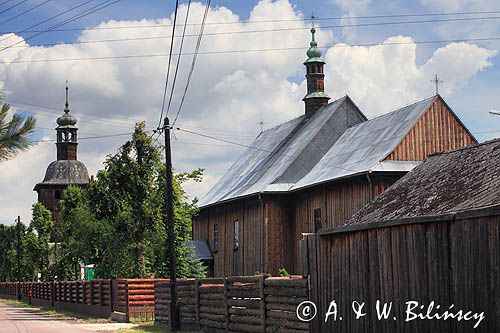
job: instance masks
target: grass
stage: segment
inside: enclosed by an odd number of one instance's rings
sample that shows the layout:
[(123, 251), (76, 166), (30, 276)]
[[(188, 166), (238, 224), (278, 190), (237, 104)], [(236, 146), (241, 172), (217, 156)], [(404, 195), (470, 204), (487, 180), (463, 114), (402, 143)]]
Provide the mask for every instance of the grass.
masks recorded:
[(7, 299), (9, 300), (4, 300), (7, 304), (13, 305), (19, 308), (23, 308), (32, 310), (48, 316), (67, 319), (68, 320), (72, 320), (80, 322), (91, 323), (102, 323), (111, 322), (111, 320), (107, 319), (96, 318), (80, 314), (65, 311), (57, 310), (51, 308), (34, 306), (27, 303), (23, 301), (13, 300)]
[(166, 325), (160, 324), (156, 324), (153, 322), (149, 322), (147, 323), (143, 323), (136, 327), (127, 329), (121, 329), (116, 332), (119, 333), (160, 333), (169, 332), (170, 330), (168, 326)]
[[(170, 329), (168, 325), (164, 324), (160, 324), (152, 322), (146, 322), (148, 323), (143, 323), (138, 326), (132, 328), (122, 329), (118, 330), (117, 333), (161, 333), (170, 332)], [(183, 333), (193, 333), (198, 331), (193, 331), (182, 330), (176, 332)]]

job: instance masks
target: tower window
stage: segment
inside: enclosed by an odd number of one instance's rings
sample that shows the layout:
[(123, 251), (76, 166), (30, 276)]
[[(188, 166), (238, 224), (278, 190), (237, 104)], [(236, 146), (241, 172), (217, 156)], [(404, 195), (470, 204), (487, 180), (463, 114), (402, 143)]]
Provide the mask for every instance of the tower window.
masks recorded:
[(55, 199), (60, 200), (61, 198), (61, 192), (62, 191), (56, 190), (54, 195)]
[(235, 220), (234, 223), (234, 237), (233, 250), (237, 250), (239, 247), (239, 220)]
[(213, 235), (213, 252), (217, 252), (218, 251), (219, 237), (218, 224), (214, 224)]

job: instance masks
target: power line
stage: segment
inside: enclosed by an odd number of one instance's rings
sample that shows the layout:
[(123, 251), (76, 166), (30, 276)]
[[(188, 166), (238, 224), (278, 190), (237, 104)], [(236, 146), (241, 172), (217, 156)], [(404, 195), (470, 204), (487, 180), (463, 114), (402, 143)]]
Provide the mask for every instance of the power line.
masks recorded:
[[(79, 137), (78, 140), (88, 140), (97, 139), (108, 138), (124, 136), (131, 135), (135, 133), (133, 132), (129, 132), (125, 133), (121, 133), (106, 135), (102, 135), (86, 137)], [(38, 140), (30, 141), (30, 143), (34, 143), (51, 142), (57, 142), (57, 140), (53, 139), (48, 139), (46, 140)], [(150, 130), (145, 130), (145, 132), (151, 132), (156, 131), (152, 129)]]
[[(166, 116), (168, 116), (172, 100), (176, 82), (179, 67), (181, 58), (181, 56), (178, 56), (172, 84), (168, 103), (166, 112)], [(190, 7), (191, 3), (191, 0), (189, 0), (186, 14), (182, 37), (179, 50), (179, 54), (182, 54), (183, 45), (184, 43), (184, 37), (186, 30), (186, 25), (188, 20)]]
[[(102, 119), (106, 120), (106, 122), (111, 122), (113, 127), (118, 127), (126, 129), (135, 126), (135, 124), (144, 120), (145, 119), (137, 119), (133, 118), (126, 120), (119, 119), (115, 116), (102, 114), (98, 115), (86, 114), (81, 114), (78, 116), (85, 120), (83, 121), (89, 123), (103, 124)], [(194, 129), (227, 137), (235, 137), (252, 138), (259, 133), (258, 132), (229, 130), (224, 128), (216, 128), (193, 126), (188, 125), (182, 127), (189, 129)], [(8, 101), (7, 104), (14, 107), (26, 110), (32, 109), (33, 112), (42, 112), (38, 116), (52, 117), (49, 115), (59, 115), (62, 113), (59, 109), (40, 106), (35, 106), (30, 104), (14, 102), (15, 101)]]
[(2, 14), (12, 9), (13, 9), (18, 6), (30, 0), (24, 0), (16, 4), (1, 11), (0, 10), (0, 14)]
[(2, 25), (15, 19), (32, 11), (46, 4), (52, 0), (47, 0), (22, 12), (8, 19), (1, 22), (0, 21), (0, 25)]
[(122, 0), (116, 0), (109, 2), (112, 0), (107, 0), (97, 5), (92, 7), (61, 22), (43, 31), (30, 36), (19, 41), (15, 43), (0, 49), (0, 52), (8, 49), (14, 46), (36, 37), (54, 29), (67, 24), (84, 17), (89, 15), (93, 13), (106, 8)]
[[(85, 5), (96, 0), (89, 0), (77, 5), (44, 20), (20, 31), (15, 32), (12, 34), (18, 35), (25, 32), (34, 32), (39, 33), (44, 31), (44, 30), (31, 31), (30, 29), (34, 28), (54, 19), (67, 13)], [(9, 39), (13, 37), (13, 35), (7, 37), (6, 38), (0, 39), (0, 42), (2, 42)], [(1, 34), (7, 34), (13, 32), (4, 32)], [(52, 31), (46, 31), (44, 32), (51, 32), (56, 30), (54, 29), (50, 30)]]
[(1, 1), (0, 6), (4, 6), (3, 5), (13, 1), (14, 0), (7, 0), (2, 2)]
[(182, 98), (180, 103), (174, 120), (172, 124), (172, 126), (174, 126), (178, 118), (185, 100), (190, 83), (191, 79), (194, 69), (198, 53), (199, 53), (199, 49), (201, 45), (201, 41), (203, 34), (205, 24), (203, 23), (205, 22), (208, 15), (208, 11), (210, 7), (210, 0), (207, 0), (207, 1), (201, 27), (200, 30), (199, 35), (195, 49), (195, 53), (194, 53), (189, 74), (186, 83)]
[(161, 111), (158, 124), (158, 130), (161, 126), (161, 123), (163, 118), (165, 103), (168, 86), (168, 82), (169, 80), (172, 55), (173, 51), (173, 47), (175, 31), (177, 15), (178, 10), (179, 2), (180, 1), (176, 0), (176, 5), (174, 15), (174, 23), (172, 27), (172, 36), (170, 46), (168, 62), (166, 74), (164, 90), (163, 94)]
[[(78, 41), (70, 43), (46, 43), (36, 44), (36, 46), (74, 45), (84, 44), (101, 43), (121, 42), (130, 41), (152, 40), (159, 39), (169, 39), (173, 36), (164, 35), (162, 36), (155, 36), (135, 37), (108, 39), (84, 41)], [(291, 28), (279, 28), (259, 30), (249, 30), (229, 31), (225, 31), (204, 33), (204, 36), (230, 35), (237, 34), (266, 33), (269, 32), (280, 32), (289, 31), (306, 30), (310, 28), (306, 27), (293, 27)], [(368, 23), (364, 24), (348, 24), (318, 27), (323, 30), (341, 28), (375, 26), (393, 25), (417, 23), (422, 23), (437, 22), (432, 20), (425, 21), (413, 21), (391, 22)], [(472, 18), (456, 19), (459, 20), (473, 20), (496, 19), (500, 19), (500, 15), (495, 17), (488, 17)], [(183, 33), (182, 35), (176, 35), (172, 38), (197, 37), (200, 35), (198, 34), (187, 34)], [(25, 48), (32, 47), (29, 45), (21, 45), (12, 47)]]
[[(351, 47), (388, 46), (397, 45), (420, 44), (454, 43), (457, 42), (466, 42), (489, 41), (500, 40), (500, 37), (486, 37), (482, 38), (468, 38), (460, 39), (438, 40), (428, 40), (405, 42), (364, 43), (356, 44), (327, 44), (320, 46), (323, 48), (338, 48)], [(92, 57), (65, 58), (55, 59), (24, 60), (4, 61), (0, 61), (0, 64), (38, 63), (51, 62), (81, 61), (96, 60), (125, 59), (160, 57), (165, 57), (170, 56), (170, 54), (162, 53), (156, 54), (144, 54), (130, 55), (114, 56)], [(252, 49), (230, 50), (212, 51), (198, 52), (198, 54), (208, 55), (221, 54), (232, 54), (254, 52), (288, 51), (304, 50), (304, 46), (298, 47), (269, 48), (261, 49)], [(181, 54), (177, 53), (173, 53), (172, 56), (194, 55), (194, 52), (185, 52)]]
[[(340, 20), (343, 19), (369, 19), (390, 18), (413, 17), (442, 16), (467, 15), (500, 14), (500, 11), (473, 11), (469, 12), (458, 12), (436, 13), (405, 14), (382, 15), (362, 16), (327, 17), (322, 18), (320, 17), (315, 17), (316, 21)], [(154, 25), (130, 26), (106, 27), (95, 27), (56, 29), (49, 31), (52, 32), (77, 31), (88, 30), (103, 30), (126, 29), (157, 28), (168, 27), (172, 27), (172, 24), (156, 24)], [(240, 24), (257, 24), (268, 23), (291, 22), (300, 22), (305, 20), (301, 18), (299, 19), (276, 19), (272, 20), (242, 21), (214, 22), (207, 22), (206, 25), (217, 25)], [(0, 34), (10, 33), (35, 32), (42, 32), (39, 30), (28, 30), (26, 31), (16, 32), (8, 31), (0, 32)], [(199, 23), (191, 23), (187, 26), (197, 26), (202, 25)]]

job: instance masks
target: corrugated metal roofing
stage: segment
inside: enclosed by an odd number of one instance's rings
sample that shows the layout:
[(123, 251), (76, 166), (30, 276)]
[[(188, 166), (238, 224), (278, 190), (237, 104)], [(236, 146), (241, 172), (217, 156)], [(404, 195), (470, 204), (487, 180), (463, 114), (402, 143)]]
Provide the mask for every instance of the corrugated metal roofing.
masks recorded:
[(220, 180), (216, 184), (199, 202), (200, 208), (212, 204), (266, 191), (288, 191), (300, 179), (308, 173), (334, 144), (347, 128), (366, 120), (364, 116), (349, 98), (346, 96), (328, 104), (308, 118), (301, 116), (261, 133), (251, 145)]
[(419, 166), (400, 179), (374, 201), (363, 208), (347, 221), (346, 225), (389, 221), (399, 219), (441, 215), (479, 209), (493, 206), (500, 205), (500, 139), (490, 141), (449, 152), (432, 155)]
[(309, 173), (294, 185), (292, 189), (300, 189), (320, 183), (337, 179), (368, 171), (378, 171), (386, 166), (393, 171), (408, 171), (417, 164), (412, 162), (404, 163), (381, 164), (382, 160), (395, 149), (425, 111), (429, 108), (436, 97), (434, 96), (370, 120), (348, 128), (340, 138)]
[(185, 242), (186, 246), (191, 249), (193, 250), (193, 254), (196, 259), (203, 260), (212, 260), (213, 258), (212, 253), (206, 241), (196, 240), (192, 241), (189, 241)]

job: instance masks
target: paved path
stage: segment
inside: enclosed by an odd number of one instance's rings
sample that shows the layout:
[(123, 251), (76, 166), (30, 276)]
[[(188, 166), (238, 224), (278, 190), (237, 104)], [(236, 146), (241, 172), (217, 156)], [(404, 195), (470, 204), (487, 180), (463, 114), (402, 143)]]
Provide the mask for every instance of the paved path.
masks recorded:
[(53, 333), (57, 332), (70, 333), (79, 333), (111, 332), (126, 325), (119, 327), (115, 324), (78, 324), (70, 320), (45, 315), (32, 309), (26, 308), (19, 308), (0, 299), (0, 333)]

